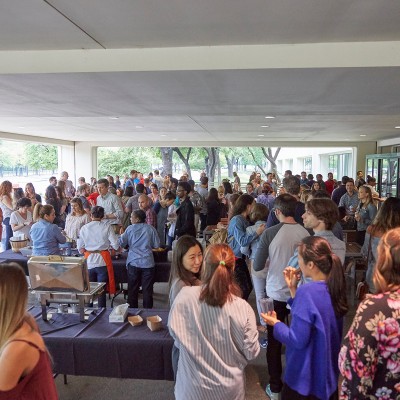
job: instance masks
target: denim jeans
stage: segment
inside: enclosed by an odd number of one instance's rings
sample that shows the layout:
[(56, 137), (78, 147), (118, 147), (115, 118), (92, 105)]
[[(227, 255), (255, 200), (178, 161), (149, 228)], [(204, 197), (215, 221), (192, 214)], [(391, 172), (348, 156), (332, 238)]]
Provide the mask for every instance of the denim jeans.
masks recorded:
[(133, 266), (129, 265), (127, 266), (128, 282), (128, 303), (131, 308), (138, 308), (138, 295), (140, 286), (142, 287), (143, 299), (143, 308), (153, 308), (153, 287), (155, 272), (155, 267), (149, 268), (140, 268)]
[[(101, 267), (99, 267), (93, 268), (88, 270), (89, 274), (89, 278), (90, 282), (103, 282), (107, 283), (108, 281), (108, 273), (106, 265)], [(98, 297), (98, 306), (104, 308), (106, 307), (106, 293), (104, 290), (104, 293)]]
[(10, 238), (13, 237), (13, 232), (12, 228), (10, 224), (10, 217), (8, 217), (3, 219), (3, 223), (5, 226), (5, 250), (7, 250), (11, 249)]

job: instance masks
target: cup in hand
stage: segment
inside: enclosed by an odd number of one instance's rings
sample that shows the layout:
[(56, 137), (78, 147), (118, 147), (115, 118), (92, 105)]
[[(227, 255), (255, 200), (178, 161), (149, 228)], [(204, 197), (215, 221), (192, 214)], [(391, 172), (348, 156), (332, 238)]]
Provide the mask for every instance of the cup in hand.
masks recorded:
[(272, 298), (265, 297), (267, 298), (263, 298), (259, 299), (259, 302), (261, 313), (267, 313), (270, 311), (274, 311), (274, 307), (273, 300)]

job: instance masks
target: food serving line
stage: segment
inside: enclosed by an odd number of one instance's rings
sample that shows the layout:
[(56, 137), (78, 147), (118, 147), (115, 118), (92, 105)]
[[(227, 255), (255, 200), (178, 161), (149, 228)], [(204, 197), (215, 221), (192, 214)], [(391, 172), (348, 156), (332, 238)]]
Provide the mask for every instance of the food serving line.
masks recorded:
[[(89, 282), (86, 260), (81, 257), (45, 256), (28, 258), (19, 253), (9, 252), (0, 253), (0, 269), (2, 262), (16, 262), (22, 266), (30, 277), (31, 286), (41, 305), (28, 310), (36, 321), (54, 362), (54, 370), (55, 374), (98, 376), (124, 378), (173, 380), (171, 357), (173, 342), (167, 328), (168, 310), (131, 310), (121, 305), (113, 309), (95, 309), (86, 307), (91, 303), (104, 291), (105, 283)], [(170, 265), (160, 254), (155, 254), (156, 263), (156, 281), (168, 282)], [(116, 284), (127, 283), (126, 262), (126, 253), (121, 258), (113, 260)], [(75, 308), (68, 313), (66, 303), (70, 304)], [(124, 314), (116, 311), (120, 308), (124, 308)], [(129, 323), (129, 316), (133, 317)]]

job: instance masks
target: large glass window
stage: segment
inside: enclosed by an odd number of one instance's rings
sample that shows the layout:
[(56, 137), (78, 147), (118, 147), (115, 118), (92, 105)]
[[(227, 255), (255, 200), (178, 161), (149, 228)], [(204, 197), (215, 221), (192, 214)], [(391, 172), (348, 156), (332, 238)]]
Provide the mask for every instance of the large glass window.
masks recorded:
[(304, 171), (308, 173), (312, 173), (312, 157), (305, 157), (303, 160), (303, 167)]

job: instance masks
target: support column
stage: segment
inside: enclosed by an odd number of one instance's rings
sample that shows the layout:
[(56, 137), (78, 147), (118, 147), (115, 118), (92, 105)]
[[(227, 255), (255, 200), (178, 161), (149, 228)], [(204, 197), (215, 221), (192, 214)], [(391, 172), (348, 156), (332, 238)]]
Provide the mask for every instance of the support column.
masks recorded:
[(69, 179), (73, 182), (75, 187), (76, 182), (75, 167), (75, 162), (74, 145), (60, 145), (58, 151), (58, 167), (59, 177), (62, 171), (67, 171), (69, 175)]
[(80, 176), (85, 177), (86, 181), (90, 183), (90, 177), (97, 177), (97, 147), (88, 142), (75, 142), (75, 165), (76, 181)]

